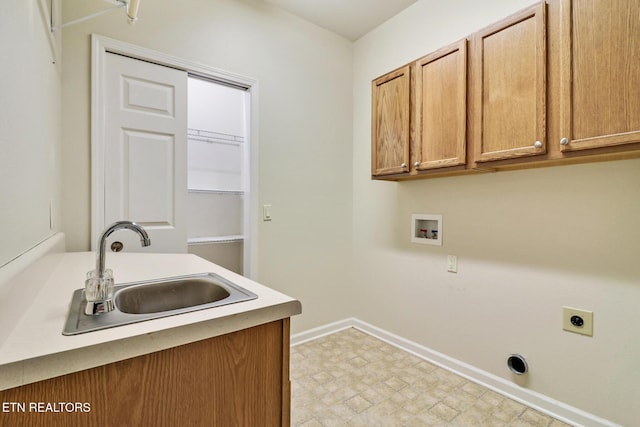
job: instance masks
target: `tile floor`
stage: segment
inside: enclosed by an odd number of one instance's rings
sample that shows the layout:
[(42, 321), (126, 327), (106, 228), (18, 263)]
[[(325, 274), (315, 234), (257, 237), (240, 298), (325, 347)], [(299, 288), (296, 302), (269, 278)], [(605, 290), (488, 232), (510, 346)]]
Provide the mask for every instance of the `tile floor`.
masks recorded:
[(292, 411), (291, 426), (317, 427), (341, 426), (366, 427), (385, 426), (457, 426), (461, 427), (500, 426), (528, 427), (533, 426), (559, 427), (568, 425), (447, 371), (358, 330), (351, 328), (292, 347), (291, 352)]

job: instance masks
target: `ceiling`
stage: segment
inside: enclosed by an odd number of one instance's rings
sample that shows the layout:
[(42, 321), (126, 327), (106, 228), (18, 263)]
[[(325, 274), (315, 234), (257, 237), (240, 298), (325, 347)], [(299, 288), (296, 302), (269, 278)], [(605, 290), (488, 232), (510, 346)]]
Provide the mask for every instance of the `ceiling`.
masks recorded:
[(368, 32), (417, 1), (418, 0), (263, 0), (268, 3), (276, 5), (304, 19), (345, 37), (350, 40), (355, 41)]

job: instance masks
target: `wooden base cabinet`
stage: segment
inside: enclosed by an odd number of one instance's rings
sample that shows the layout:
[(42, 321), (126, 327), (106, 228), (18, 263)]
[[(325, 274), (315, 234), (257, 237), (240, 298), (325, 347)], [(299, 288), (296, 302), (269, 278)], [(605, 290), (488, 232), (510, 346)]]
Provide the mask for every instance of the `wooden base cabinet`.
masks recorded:
[[(25, 404), (25, 412), (14, 410), (0, 412), (0, 425), (57, 427), (82, 426), (199, 426), (290, 426), (289, 339), (289, 319), (284, 319), (225, 335), (125, 360), (0, 392), (1, 401)], [(42, 412), (30, 411), (39, 402)]]

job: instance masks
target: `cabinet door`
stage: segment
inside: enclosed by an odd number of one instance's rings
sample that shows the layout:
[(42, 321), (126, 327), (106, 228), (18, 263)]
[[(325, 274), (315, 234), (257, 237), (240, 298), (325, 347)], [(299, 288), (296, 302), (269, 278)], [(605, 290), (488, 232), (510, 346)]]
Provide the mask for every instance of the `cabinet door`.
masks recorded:
[(466, 128), (467, 48), (467, 39), (463, 40), (424, 57), (416, 62), (416, 147), (414, 151), (414, 165), (417, 170), (424, 170), (466, 164)]
[[(33, 411), (0, 413), (0, 424), (5, 426), (91, 427), (114, 426), (240, 426), (285, 427), (290, 426), (289, 333), (289, 318), (228, 334), (187, 344), (6, 390), (0, 391), (2, 402), (52, 402), (56, 407), (59, 402), (85, 402), (89, 410), (37, 412)], [(71, 404), (60, 403), (61, 408)]]
[(594, 0), (561, 0), (561, 7), (561, 103), (560, 108), (561, 130), (561, 150), (566, 151), (618, 145), (640, 141), (640, 42), (640, 2), (633, 0), (602, 1)]
[(474, 120), (475, 126), (474, 138), (476, 161), (488, 161), (543, 154), (546, 150), (546, 8), (544, 1), (518, 13), (474, 35), (473, 43), (474, 67), (472, 73), (474, 92)]
[(405, 66), (373, 81), (372, 86), (372, 176), (396, 174), (408, 172), (410, 139), (411, 66)]

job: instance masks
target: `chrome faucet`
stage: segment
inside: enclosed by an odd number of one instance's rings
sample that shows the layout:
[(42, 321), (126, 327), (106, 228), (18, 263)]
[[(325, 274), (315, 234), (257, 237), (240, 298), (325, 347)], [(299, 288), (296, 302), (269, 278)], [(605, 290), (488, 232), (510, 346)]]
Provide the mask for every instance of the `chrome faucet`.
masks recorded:
[(86, 301), (85, 314), (90, 315), (95, 315), (114, 310), (114, 304), (112, 299), (114, 282), (111, 269), (105, 269), (106, 243), (107, 237), (117, 230), (126, 229), (136, 232), (140, 237), (141, 245), (145, 247), (151, 244), (148, 234), (142, 227), (135, 223), (130, 221), (118, 221), (106, 227), (100, 236), (97, 249), (96, 266), (95, 270), (89, 271), (85, 283), (85, 297)]
[(150, 246), (151, 244), (148, 234), (143, 228), (134, 222), (128, 221), (118, 221), (105, 228), (100, 237), (97, 250), (96, 269), (97, 277), (102, 278), (104, 275), (105, 268), (106, 242), (107, 237), (117, 230), (124, 229), (128, 229), (137, 232), (140, 237), (141, 245), (144, 247)]

